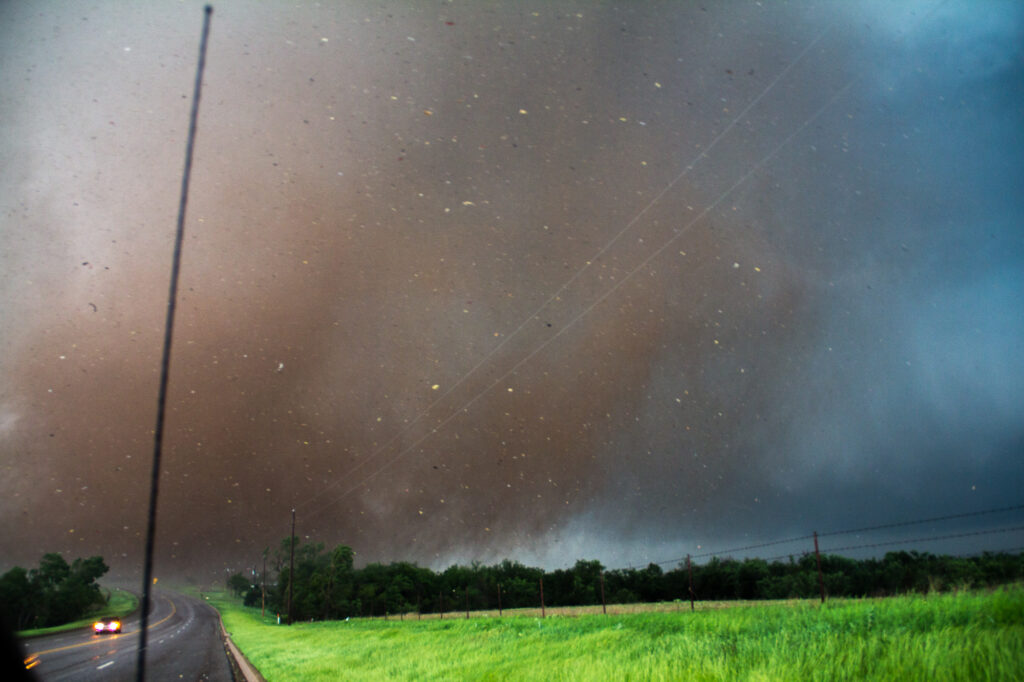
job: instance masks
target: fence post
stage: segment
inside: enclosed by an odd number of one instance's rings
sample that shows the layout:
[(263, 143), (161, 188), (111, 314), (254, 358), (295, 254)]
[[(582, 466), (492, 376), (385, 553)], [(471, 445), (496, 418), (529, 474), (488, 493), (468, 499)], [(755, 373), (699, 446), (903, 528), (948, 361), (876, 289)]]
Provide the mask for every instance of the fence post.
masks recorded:
[(824, 604), (825, 600), (825, 589), (821, 565), (817, 533), (815, 530), (813, 534), (814, 542), (814, 546), (816, 559), (818, 579), (820, 589), (821, 603)]
[(542, 614), (542, 618), (546, 617), (544, 600), (543, 583), (543, 577), (541, 576), (539, 580), (540, 588), (540, 597)]
[(604, 615), (607, 615), (605, 595), (604, 582), (604, 574), (603, 570), (600, 574), (600, 590), (602, 605), (602, 610)]
[(691, 606), (691, 612), (695, 611), (694, 602), (694, 595), (693, 584), (692, 567), (690, 555), (688, 554), (686, 558), (689, 581), (689, 595)]

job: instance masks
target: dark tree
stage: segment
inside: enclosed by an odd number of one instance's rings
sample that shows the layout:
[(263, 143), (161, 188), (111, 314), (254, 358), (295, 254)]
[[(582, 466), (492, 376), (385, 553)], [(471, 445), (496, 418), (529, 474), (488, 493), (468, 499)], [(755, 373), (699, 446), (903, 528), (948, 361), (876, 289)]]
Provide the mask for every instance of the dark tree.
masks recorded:
[(85, 618), (93, 608), (105, 602), (96, 580), (110, 570), (99, 556), (75, 560), (70, 566), (59, 553), (47, 553), (41, 559), (39, 568), (28, 571), (20, 567), (13, 568), (0, 578), (0, 609), (8, 620), (11, 627), (22, 629), (53, 626)]
[(241, 596), (249, 590), (251, 586), (250, 582), (245, 576), (240, 573), (236, 573), (227, 578), (227, 588), (237, 596)]
[(0, 614), (4, 618), (6, 626), (10, 629), (16, 631), (30, 628), (35, 620), (37, 607), (41, 601), (38, 589), (29, 579), (28, 571), (21, 567), (15, 567), (0, 577)]
[[(580, 560), (571, 568), (548, 572), (508, 560), (489, 567), (474, 561), (470, 566), (452, 565), (439, 574), (410, 562), (372, 563), (360, 569), (354, 568), (352, 548), (340, 546), (325, 554), (323, 544), (296, 545), (293, 613), (299, 620), (404, 614), (417, 609), (424, 613), (461, 610), (496, 610), (499, 584), (503, 609), (534, 608), (540, 606), (539, 581), (543, 576), (546, 605), (599, 605), (602, 566), (597, 560)], [(826, 554), (820, 560), (828, 596), (873, 596), (908, 592), (992, 586), (1024, 579), (1024, 555), (999, 553), (967, 558), (947, 557), (915, 552), (893, 552), (880, 559), (857, 560)], [(782, 561), (712, 557), (706, 564), (692, 566), (694, 594), (697, 600), (813, 598), (819, 593), (817, 563), (812, 553)], [(605, 597), (611, 603), (688, 600), (691, 574), (684, 563), (665, 573), (657, 563), (642, 569), (616, 569), (605, 572)], [(29, 587), (39, 590), (60, 580), (65, 570), (59, 555), (48, 555), (41, 569), (28, 577)], [(279, 560), (277, 582), (268, 584), (268, 606), (282, 614), (289, 580), (288, 569)], [(17, 593), (26, 577), (15, 573), (0, 578), (0, 594)], [(283, 540), (277, 558), (288, 556), (290, 539)], [(250, 590), (246, 602), (258, 603), (260, 590)]]

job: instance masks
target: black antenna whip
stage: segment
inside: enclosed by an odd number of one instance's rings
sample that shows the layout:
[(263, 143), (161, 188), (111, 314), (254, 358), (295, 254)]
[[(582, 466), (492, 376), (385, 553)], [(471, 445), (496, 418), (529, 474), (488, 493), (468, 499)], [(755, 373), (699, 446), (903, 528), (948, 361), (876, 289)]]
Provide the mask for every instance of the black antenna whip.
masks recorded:
[(154, 440), (153, 459), (143, 578), (143, 592), (136, 680), (144, 682), (149, 609), (151, 602), (152, 569), (161, 455), (172, 338), (183, 239), (186, 208), (196, 132), (201, 87), (211, 18), (213, 7), (207, 4), (204, 9), (204, 17), (191, 111), (180, 197), (167, 310)]

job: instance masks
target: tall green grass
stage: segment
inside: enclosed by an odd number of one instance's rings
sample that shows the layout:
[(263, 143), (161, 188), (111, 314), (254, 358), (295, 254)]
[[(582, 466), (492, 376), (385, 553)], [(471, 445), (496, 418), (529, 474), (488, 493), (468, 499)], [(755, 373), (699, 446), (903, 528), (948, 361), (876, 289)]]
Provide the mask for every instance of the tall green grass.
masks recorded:
[(221, 594), (211, 597), (237, 645), (268, 680), (648, 680), (1021, 680), (1024, 672), (1024, 588), (1016, 585), (993, 592), (901, 597), (882, 600), (836, 600), (823, 606), (812, 602), (793, 602), (731, 608), (570, 617), (520, 617), (431, 620), (360, 620), (279, 626)]

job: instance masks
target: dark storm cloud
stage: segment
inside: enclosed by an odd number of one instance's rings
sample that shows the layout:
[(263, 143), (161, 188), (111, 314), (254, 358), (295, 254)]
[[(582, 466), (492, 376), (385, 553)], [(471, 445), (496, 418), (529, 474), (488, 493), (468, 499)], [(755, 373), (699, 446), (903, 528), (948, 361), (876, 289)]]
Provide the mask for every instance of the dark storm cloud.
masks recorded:
[[(1012, 303), (1022, 294), (1020, 216), (1020, 13), (1008, 4), (978, 19), (955, 4), (855, 8), (577, 4), (366, 5), (217, 7), (202, 106), (174, 351), (158, 542), (162, 571), (193, 575), (251, 559), (287, 532), (290, 508), (297, 507), (300, 533), (320, 542), (352, 544), (363, 559), (445, 561), (513, 557), (555, 565), (594, 555), (613, 565), (664, 559), (704, 546), (1011, 503), (1019, 486), (1020, 324)], [(4, 555), (28, 562), (48, 550), (121, 556), (131, 571), (141, 543), (169, 248), (199, 8), (99, 5), (84, 10), (53, 5), (35, 14), (5, 5), (4, 80), (4, 205), (2, 398)]]
[[(842, 153), (853, 158), (824, 167), (819, 181), (785, 182), (762, 201), (762, 218), (772, 216), (801, 243), (785, 248), (806, 287), (799, 342), (786, 347), (774, 367), (780, 371), (761, 391), (770, 403), (747, 428), (733, 429), (718, 442), (740, 450), (735, 460), (748, 459), (752, 467), (702, 511), (699, 538), (711, 528), (718, 538), (735, 536), (737, 526), (762, 539), (790, 519), (796, 534), (817, 527), (857, 527), (851, 518), (896, 519), (914, 509), (980, 508), (1017, 501), (1021, 479), (1019, 414), (1021, 362), (1011, 348), (1022, 337), (1021, 321), (1010, 301), (1019, 299), (1022, 285), (1019, 190), (1021, 101), (1006, 95), (1020, 83), (1020, 14), (1015, 10), (972, 26), (960, 8), (950, 16), (940, 14), (906, 45), (892, 46), (904, 68), (878, 80), (861, 64), (850, 116), (862, 120), (844, 129)], [(826, 179), (837, 170), (845, 176), (838, 190)], [(960, 35), (956, 50), (947, 50), (951, 35)]]

